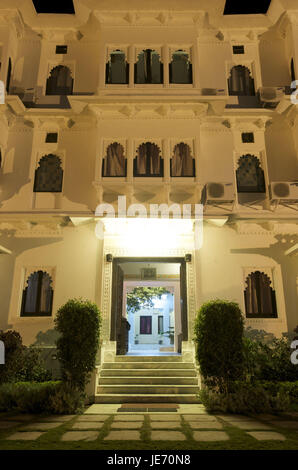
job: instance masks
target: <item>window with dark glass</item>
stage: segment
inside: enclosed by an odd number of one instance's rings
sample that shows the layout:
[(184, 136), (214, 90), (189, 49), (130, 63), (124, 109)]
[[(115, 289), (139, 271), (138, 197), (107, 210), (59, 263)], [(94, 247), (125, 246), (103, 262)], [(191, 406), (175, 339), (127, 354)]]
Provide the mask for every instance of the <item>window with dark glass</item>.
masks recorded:
[(67, 54), (68, 46), (66, 45), (57, 45), (56, 48), (56, 54)]
[(153, 177), (159, 177), (163, 176), (163, 160), (160, 155), (160, 149), (155, 143), (147, 142), (140, 145), (137, 150), (137, 155), (134, 161), (134, 176)]
[(246, 67), (241, 65), (237, 65), (232, 68), (230, 72), (230, 76), (228, 82), (229, 95), (248, 96), (254, 96), (255, 94), (254, 80), (251, 76), (250, 70)]
[(171, 160), (171, 177), (184, 177), (195, 176), (195, 161), (191, 155), (191, 150), (188, 144), (181, 142), (174, 147), (174, 151), (173, 156)]
[(254, 134), (252, 132), (248, 132), (246, 133), (242, 133), (242, 142), (245, 143), (254, 143)]
[(46, 143), (57, 143), (58, 141), (58, 133), (47, 133), (46, 136)]
[(251, 192), (258, 193), (265, 193), (265, 184), (264, 173), (260, 165), (260, 161), (257, 157), (253, 155), (248, 154), (240, 157), (238, 161), (238, 167), (236, 171), (237, 187), (237, 191), (247, 193)]
[(245, 50), (244, 52), (244, 45), (236, 45), (234, 46), (233, 47), (233, 54), (244, 54)]
[(48, 273), (40, 270), (31, 274), (28, 278), (26, 282), (26, 286), (23, 291), (21, 312), (21, 316), (51, 316), (52, 312), (53, 290), (51, 285), (52, 283), (52, 279)]
[(250, 318), (265, 317), (271, 317), (276, 318), (277, 316), (276, 297), (275, 292), (271, 286), (271, 281), (269, 277), (264, 273), (259, 271), (255, 271), (248, 275), (246, 279), (246, 287), (244, 293), (245, 303), (246, 317)]
[(137, 84), (163, 84), (163, 64), (161, 63), (159, 54), (155, 50), (147, 49), (142, 51), (138, 54), (138, 58), (135, 64), (134, 69), (134, 82)]
[(152, 316), (140, 316), (140, 334), (152, 334)]
[(60, 158), (53, 154), (49, 154), (42, 157), (39, 162), (39, 165), (35, 172), (34, 192), (62, 192), (63, 172), (61, 166), (61, 162)]
[(164, 317), (162, 316), (158, 316), (158, 334), (163, 334), (164, 330)]
[(169, 65), (169, 69), (170, 83), (177, 84), (191, 84), (193, 80), (192, 79), (192, 65), (190, 62), (188, 53), (182, 50), (176, 50), (172, 55), (172, 60)]
[(291, 80), (292, 82), (296, 80), (295, 73), (294, 59), (292, 57), (290, 66), (291, 70)]
[(66, 66), (60, 65), (55, 67), (51, 70), (49, 78), (47, 79), (46, 90), (46, 95), (71, 95), (73, 91), (73, 80), (70, 69)]
[(103, 161), (103, 176), (108, 177), (125, 177), (127, 172), (127, 162), (124, 155), (124, 149), (122, 145), (116, 142), (114, 142), (107, 147), (107, 153)]
[(129, 65), (126, 60), (125, 53), (120, 50), (116, 50), (111, 52), (109, 60), (106, 65), (106, 84), (129, 84)]

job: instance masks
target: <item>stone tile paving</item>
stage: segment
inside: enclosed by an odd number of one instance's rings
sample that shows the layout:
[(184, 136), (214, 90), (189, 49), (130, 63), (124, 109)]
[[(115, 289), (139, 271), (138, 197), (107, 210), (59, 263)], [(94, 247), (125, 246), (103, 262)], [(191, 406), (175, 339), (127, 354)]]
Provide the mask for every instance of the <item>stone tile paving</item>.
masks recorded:
[(129, 430), (124, 433), (123, 431), (112, 431), (103, 439), (106, 440), (124, 440), (129, 441), (136, 440), (140, 440), (140, 433), (137, 431), (133, 431)]
[(104, 423), (102, 422), (96, 421), (98, 422), (91, 421), (93, 422), (77, 422), (72, 425), (72, 429), (79, 430), (83, 430), (90, 429), (88, 430), (95, 429), (100, 429), (103, 427)]
[(202, 422), (196, 421), (191, 421), (188, 423), (192, 429), (222, 429), (223, 427), (222, 423), (210, 421), (200, 421)]
[(135, 422), (122, 422), (118, 421), (120, 422), (113, 422), (111, 426), (111, 428), (122, 429), (138, 429), (142, 427), (143, 423), (139, 421)]
[(154, 421), (150, 423), (151, 428), (154, 429), (175, 429), (180, 427), (181, 423), (180, 421), (174, 422), (175, 421), (170, 422), (166, 421), (165, 422), (159, 421)]
[(285, 436), (284, 436), (281, 434), (276, 432), (260, 431), (256, 431), (252, 432), (248, 432), (247, 434), (256, 439), (260, 441), (271, 440), (277, 440), (282, 441), (286, 440)]
[(13, 434), (6, 438), (8, 440), (35, 440), (39, 438), (41, 436), (45, 434), (44, 432), (39, 432), (33, 431), (35, 432), (31, 432), (27, 431), (29, 432), (18, 432)]
[(230, 439), (227, 433), (226, 433), (222, 431), (195, 431), (193, 434), (193, 438), (197, 441), (225, 441)]
[(32, 430), (43, 431), (47, 431), (55, 428), (61, 425), (63, 423), (57, 422), (54, 423), (50, 422), (33, 422), (35, 423), (27, 424), (27, 425), (22, 427), (21, 430), (23, 431)]
[(179, 441), (186, 440), (186, 437), (182, 432), (178, 431), (152, 431), (151, 434), (151, 440), (158, 441), (162, 440), (165, 441)]
[[(287, 439), (279, 431), (267, 425), (283, 428), (292, 431), (298, 430), (298, 420), (291, 420), (291, 416), (276, 417), (272, 415), (262, 415), (265, 423), (253, 418), (238, 415), (218, 414), (196, 413), (175, 414), (153, 413), (145, 415), (149, 417), (151, 440), (156, 441), (183, 441), (187, 439), (182, 428), (184, 424), (188, 425), (195, 441), (224, 441), (230, 438), (223, 428), (223, 424), (233, 426), (244, 431), (246, 435), (260, 441), (274, 440), (281, 441)], [(75, 422), (70, 423), (61, 438), (61, 441), (96, 441), (101, 435), (100, 430), (108, 423), (106, 428), (107, 434), (103, 439), (107, 440), (132, 441), (141, 439), (141, 429), (144, 423), (144, 414), (125, 414), (104, 413), (100, 414), (86, 414), (82, 415), (50, 416), (18, 415), (0, 417), (0, 432), (9, 432), (11, 427), (21, 427), (16, 431), (11, 429), (11, 435), (6, 436), (7, 440), (33, 441), (76, 417)], [(33, 423), (28, 423), (29, 419)]]
[(89, 442), (90, 441), (94, 441), (98, 438), (99, 434), (97, 431), (69, 431), (62, 435), (61, 441), (85, 441)]

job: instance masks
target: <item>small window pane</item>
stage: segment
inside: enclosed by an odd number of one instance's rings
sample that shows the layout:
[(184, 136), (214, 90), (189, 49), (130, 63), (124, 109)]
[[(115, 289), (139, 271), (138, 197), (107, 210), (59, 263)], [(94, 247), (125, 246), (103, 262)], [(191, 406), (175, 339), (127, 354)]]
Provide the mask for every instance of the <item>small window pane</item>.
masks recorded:
[(58, 139), (58, 133), (47, 133), (46, 138), (46, 143), (57, 143)]
[(56, 48), (56, 54), (67, 54), (67, 50), (68, 46), (66, 45), (57, 45)]
[(245, 143), (254, 143), (254, 134), (251, 132), (247, 133), (242, 133), (242, 142)]
[(236, 45), (238, 46), (233, 46), (233, 54), (244, 54), (244, 46), (242, 45)]

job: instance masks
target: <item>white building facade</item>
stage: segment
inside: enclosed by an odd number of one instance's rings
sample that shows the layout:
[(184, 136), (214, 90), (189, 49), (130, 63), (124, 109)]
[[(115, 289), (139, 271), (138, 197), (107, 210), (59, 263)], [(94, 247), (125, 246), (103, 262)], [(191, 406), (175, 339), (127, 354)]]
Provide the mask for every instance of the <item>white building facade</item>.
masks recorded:
[[(176, 293), (177, 332), (173, 346), (184, 358), (193, 359), (193, 322), (200, 305), (206, 301), (219, 298), (238, 302), (246, 319), (246, 326), (271, 332), (278, 336), (298, 326), (297, 296), (298, 276), (297, 248), (298, 186), (298, 123), (294, 88), (289, 88), (298, 75), (298, 7), (293, 0), (273, 0), (266, 15), (223, 16), (224, 1), (160, 0), (155, 2), (133, 1), (112, 0), (106, 1), (82, 0), (75, 2), (76, 15), (37, 15), (31, 1), (2, 0), (0, 4), (0, 78), (5, 86), (5, 101), (0, 106), (0, 141), (1, 159), (0, 182), (0, 328), (20, 331), (25, 344), (35, 343), (38, 333), (52, 331), (56, 310), (70, 298), (81, 297), (96, 302), (102, 313), (102, 360), (115, 360), (120, 320), (125, 314), (125, 307), (119, 307), (117, 285), (124, 286), (116, 272), (121, 263), (179, 264), (179, 271), (166, 270), (154, 277), (154, 284), (171, 282)], [(140, 204), (149, 214), (151, 204), (166, 204), (192, 211), (189, 218), (164, 220), (137, 218), (136, 205), (125, 220), (119, 213), (118, 196), (125, 196), (127, 211), (132, 204)], [(204, 206), (198, 241), (196, 232), (195, 204)], [(115, 211), (115, 218), (106, 218), (95, 210), (101, 204)], [(144, 279), (124, 272), (124, 283)], [(103, 223), (102, 233), (98, 233), (98, 222)]]

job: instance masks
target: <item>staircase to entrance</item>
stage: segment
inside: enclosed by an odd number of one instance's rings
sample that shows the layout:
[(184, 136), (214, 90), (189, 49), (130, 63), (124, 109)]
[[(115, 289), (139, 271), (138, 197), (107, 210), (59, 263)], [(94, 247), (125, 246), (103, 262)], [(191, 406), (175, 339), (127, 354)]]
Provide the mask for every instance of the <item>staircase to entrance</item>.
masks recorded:
[(194, 362), (184, 362), (181, 356), (123, 356), (119, 355), (115, 357), (115, 362), (104, 362), (100, 371), (95, 398), (95, 403), (103, 403), (107, 404), (120, 403), (198, 403), (197, 394), (199, 390), (198, 377)]

